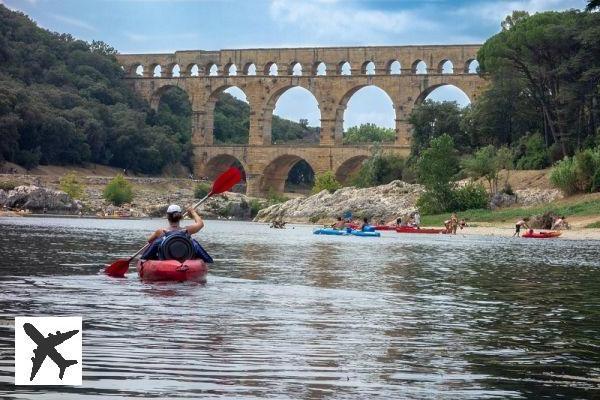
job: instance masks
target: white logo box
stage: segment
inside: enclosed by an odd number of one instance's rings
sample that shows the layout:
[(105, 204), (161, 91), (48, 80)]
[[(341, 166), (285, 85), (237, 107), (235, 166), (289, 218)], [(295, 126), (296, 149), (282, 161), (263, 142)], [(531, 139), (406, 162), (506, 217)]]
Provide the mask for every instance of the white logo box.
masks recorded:
[[(82, 317), (15, 317), (15, 385), (82, 385)], [(34, 362), (32, 358), (36, 359), (35, 364), (40, 366), (32, 380), (30, 379), (34, 368)], [(62, 365), (63, 375), (60, 379), (61, 368), (58, 364)], [(42, 364), (38, 362), (43, 358)]]

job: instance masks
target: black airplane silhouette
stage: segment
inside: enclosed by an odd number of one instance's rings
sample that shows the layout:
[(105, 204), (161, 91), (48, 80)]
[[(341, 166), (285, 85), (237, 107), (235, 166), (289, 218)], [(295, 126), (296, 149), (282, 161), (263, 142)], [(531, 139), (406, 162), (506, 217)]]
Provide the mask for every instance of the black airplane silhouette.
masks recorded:
[(66, 367), (79, 363), (77, 360), (65, 360), (55, 347), (73, 336), (79, 332), (79, 330), (74, 330), (64, 333), (57, 331), (56, 335), (50, 334), (45, 338), (31, 323), (25, 323), (23, 326), (24, 330), (29, 337), (39, 346), (33, 350), (35, 357), (31, 357), (32, 363), (32, 369), (30, 379), (31, 382), (39, 370), (47, 355), (60, 369), (59, 377), (62, 381)]

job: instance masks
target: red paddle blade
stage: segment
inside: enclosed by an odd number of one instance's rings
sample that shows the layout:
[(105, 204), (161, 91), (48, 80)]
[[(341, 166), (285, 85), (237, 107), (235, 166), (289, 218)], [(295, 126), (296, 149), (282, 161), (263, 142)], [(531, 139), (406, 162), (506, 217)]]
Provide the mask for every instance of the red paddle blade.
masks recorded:
[(125, 273), (128, 271), (129, 267), (129, 260), (127, 259), (120, 259), (106, 267), (105, 272), (108, 275), (114, 277), (124, 277)]
[(212, 187), (211, 194), (219, 194), (229, 190), (242, 179), (241, 172), (236, 167), (231, 167), (220, 175), (214, 182)]

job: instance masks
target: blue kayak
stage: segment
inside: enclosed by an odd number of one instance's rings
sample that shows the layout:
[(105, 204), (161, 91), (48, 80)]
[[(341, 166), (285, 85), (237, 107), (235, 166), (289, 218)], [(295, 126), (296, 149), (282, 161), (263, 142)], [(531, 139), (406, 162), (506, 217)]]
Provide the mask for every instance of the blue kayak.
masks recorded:
[(331, 235), (350, 235), (366, 237), (380, 237), (380, 232), (371, 232), (356, 230), (349, 230), (351, 231), (343, 230), (339, 230), (331, 228), (320, 228), (313, 231), (314, 234)]

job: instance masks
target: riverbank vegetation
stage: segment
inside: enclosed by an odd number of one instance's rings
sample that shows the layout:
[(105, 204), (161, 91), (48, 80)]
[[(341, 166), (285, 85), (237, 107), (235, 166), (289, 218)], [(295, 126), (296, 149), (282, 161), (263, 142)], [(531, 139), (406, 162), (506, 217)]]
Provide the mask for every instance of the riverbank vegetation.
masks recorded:
[[(584, 199), (563, 200), (552, 204), (547, 204), (530, 207), (514, 207), (497, 210), (481, 209), (473, 209), (464, 211), (460, 213), (460, 218), (469, 221), (496, 223), (513, 222), (525, 217), (535, 215), (542, 215), (548, 212), (552, 212), (557, 215), (565, 215), (569, 217), (579, 217), (594, 216), (599, 214), (600, 206), (600, 199)], [(422, 215), (422, 224), (425, 226), (442, 226), (444, 221), (448, 219), (448, 213)]]

